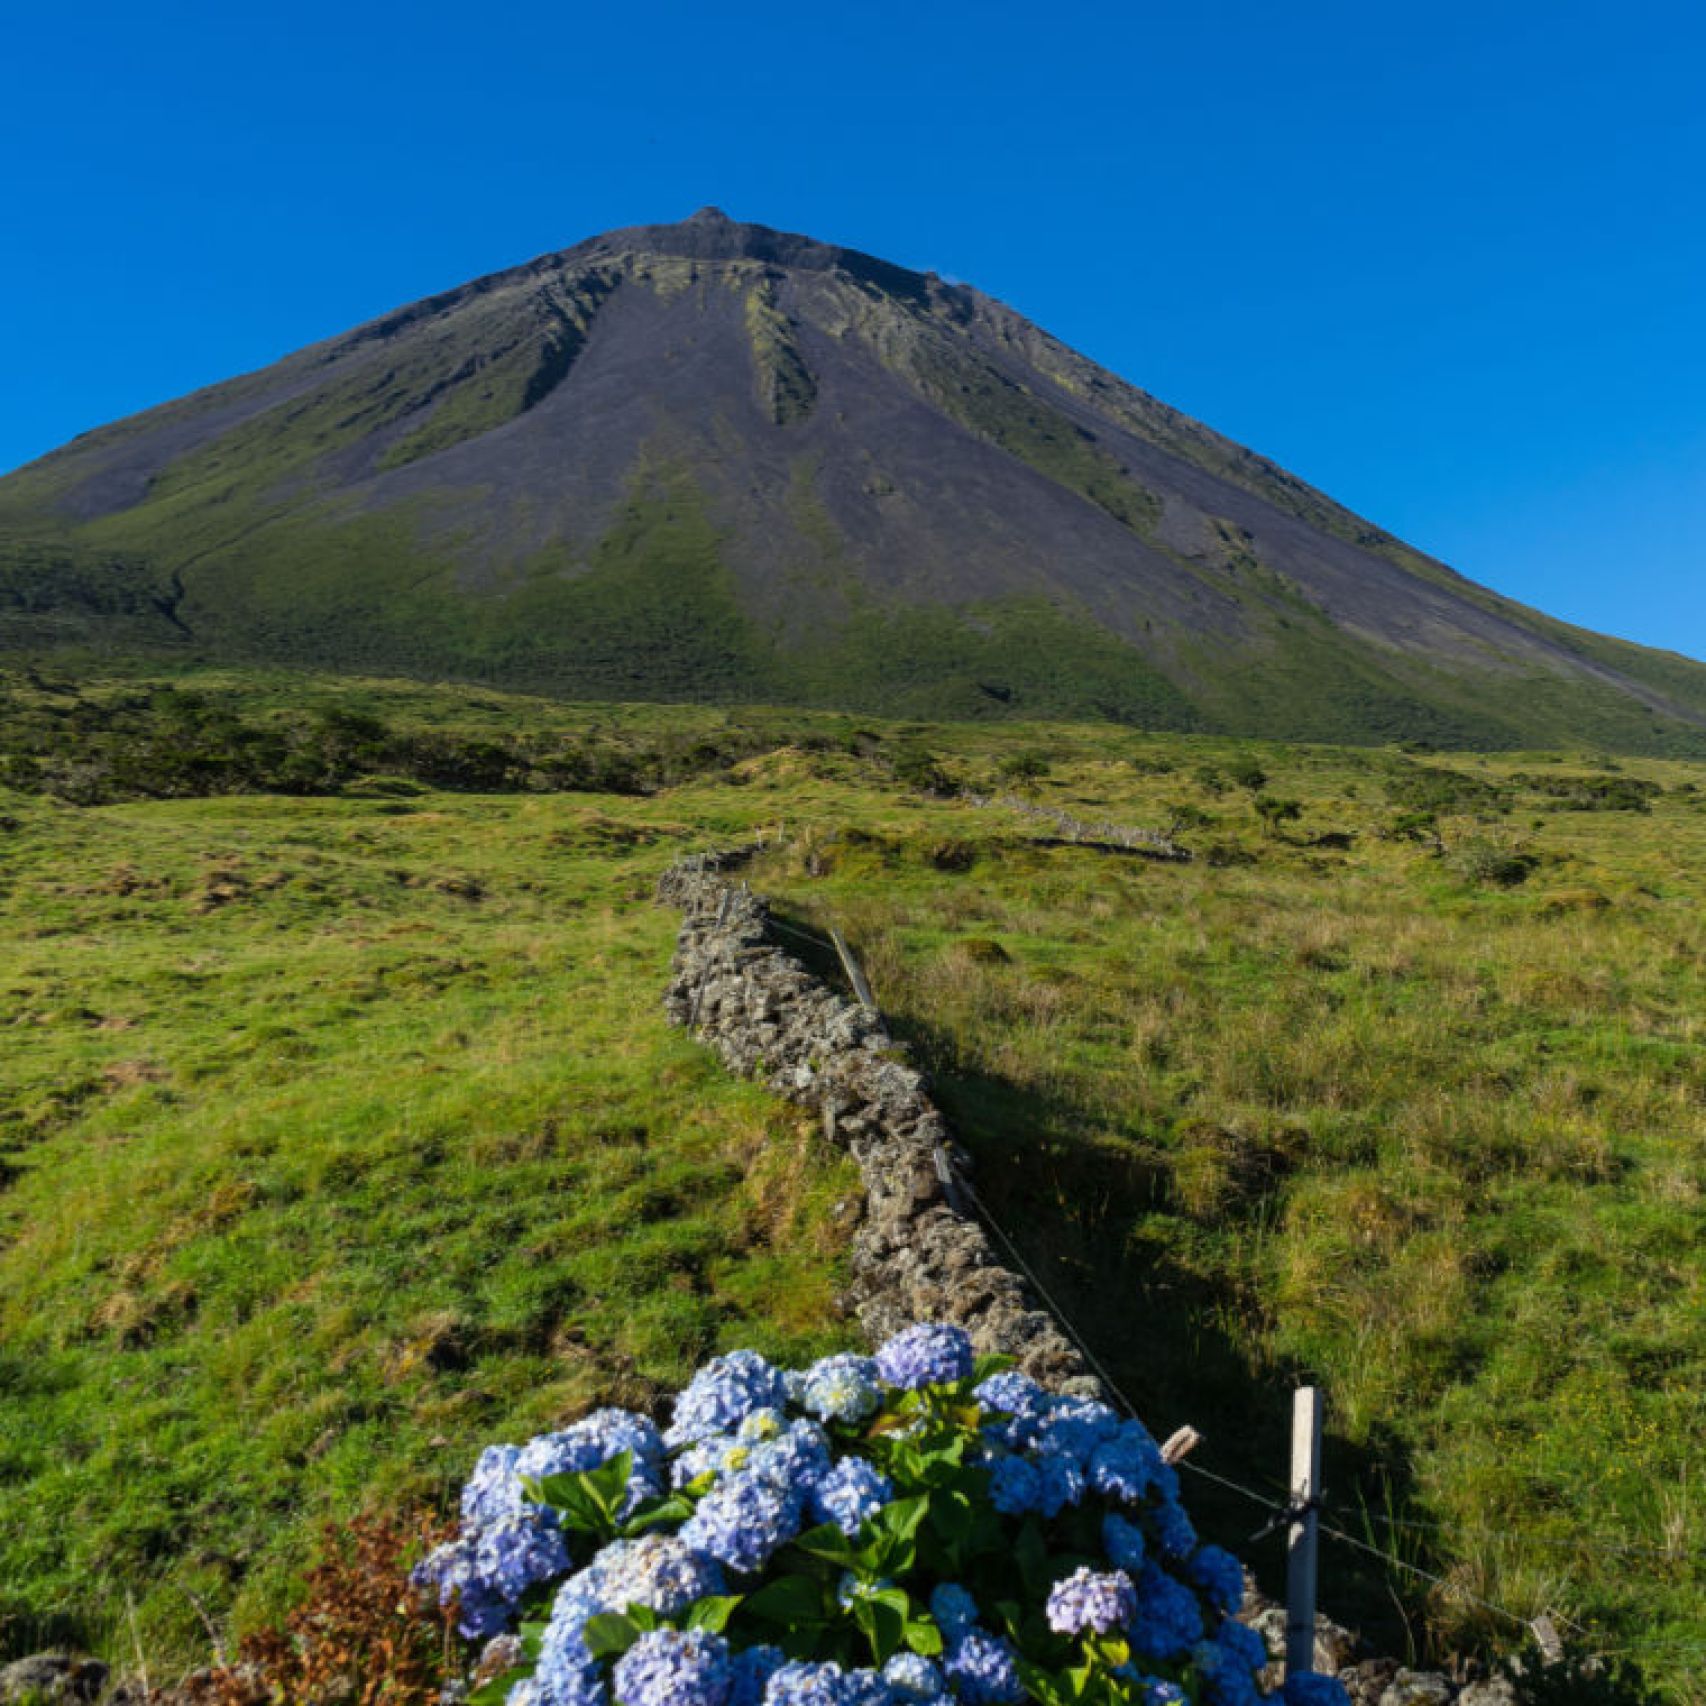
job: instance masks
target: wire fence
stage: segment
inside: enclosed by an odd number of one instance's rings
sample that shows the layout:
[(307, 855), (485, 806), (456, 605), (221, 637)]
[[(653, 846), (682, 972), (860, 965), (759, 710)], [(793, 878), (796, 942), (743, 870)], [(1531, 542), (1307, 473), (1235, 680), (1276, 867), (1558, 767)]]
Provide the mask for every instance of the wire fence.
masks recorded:
[[(993, 1211), (959, 1170), (954, 1173), (955, 1183), (1115, 1400), (1134, 1420), (1143, 1420), (1137, 1408), (1040, 1277)], [(1464, 1585), (1362, 1538), (1333, 1522), (1318, 1518), (1319, 1533), (1395, 1571), (1404, 1573), (1519, 1630), (1534, 1634), (1537, 1621), (1467, 1589)], [(1683, 1636), (1673, 1638), (1657, 1637), (1594, 1649), (1599, 1658), (1662, 1656), (1671, 1660), (1706, 1654), (1706, 1640)], [(1186, 1457), (1177, 1467), (1239, 1496), (1266, 1512), (1272, 1524), (1291, 1515), (1290, 1502), (1247, 1486)], [(1458, 1537), (1491, 1537), (1526, 1545), (1526, 1538), (1495, 1530), (1466, 1530), (1447, 1523), (1408, 1521), (1365, 1511), (1363, 1516), (1400, 1528), (1450, 1533)], [(1698, 1550), (1617, 1543), (1596, 1547), (1586, 1540), (1549, 1542), (1573, 1550), (1601, 1550), (1616, 1554), (1686, 1558), (1701, 1555)], [(1554, 1610), (1547, 1616), (1585, 1642), (1592, 1640), (1592, 1630)]]
[[(1132, 1419), (1142, 1421), (1141, 1413), (975, 1187), (944, 1151), (937, 1158), (952, 1186), (970, 1204), (1109, 1393)], [(1365, 1522), (1379, 1523), (1394, 1531), (1452, 1535), (1456, 1540), (1487, 1539), (1559, 1551), (1595, 1551), (1612, 1555), (1686, 1560), (1706, 1556), (1706, 1548), (1678, 1547), (1581, 1537), (1517, 1536), (1508, 1531), (1464, 1528), (1450, 1523), (1396, 1517), (1366, 1509), (1358, 1513)], [(1318, 1533), (1393, 1570), (1423, 1582), (1448, 1597), (1472, 1606), (1515, 1629), (1539, 1637), (1539, 1618), (1531, 1618), (1467, 1589), (1464, 1585), (1323, 1519), (1318, 1517)], [(1249, 1487), (1186, 1457), (1177, 1466), (1246, 1500), (1266, 1513), (1272, 1528), (1291, 1515), (1290, 1501)], [(1659, 1656), (1674, 1660), (1706, 1655), (1706, 1640), (1681, 1636), (1653, 1638), (1595, 1649), (1600, 1658)], [(770, 915), (769, 925), (823, 952), (835, 952), (834, 932), (810, 932)], [(1554, 1610), (1546, 1616), (1586, 1642), (1593, 1632)], [(1352, 1520), (1349, 1512), (1333, 1512), (1343, 1520)]]
[[(963, 1176), (957, 1176), (960, 1187), (1033, 1287), (1054, 1315), (1110, 1393), (1133, 1419), (1143, 1421), (1137, 1407), (1093, 1351), (1059, 1303), (1055, 1300), (987, 1204)], [(1437, 1574), (1387, 1552), (1327, 1522), (1318, 1520), (1319, 1532), (1456, 1595), (1521, 1629), (1530, 1627), (1530, 1619), (1475, 1595)], [(1290, 1513), (1290, 1503), (1254, 1489), (1186, 1458), (1178, 1466), (1240, 1496), (1263, 1510), (1272, 1518), (1286, 1518)]]

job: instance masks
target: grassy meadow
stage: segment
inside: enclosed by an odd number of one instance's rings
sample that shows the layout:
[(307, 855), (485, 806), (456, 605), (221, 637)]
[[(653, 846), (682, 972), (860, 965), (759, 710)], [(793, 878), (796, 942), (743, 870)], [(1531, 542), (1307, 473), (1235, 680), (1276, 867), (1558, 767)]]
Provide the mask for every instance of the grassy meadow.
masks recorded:
[(156, 1671), (206, 1654), (200, 1606), (245, 1628), (277, 1612), (323, 1518), (394, 1500), (446, 1503), (482, 1443), (540, 1430), (602, 1399), (637, 1401), (720, 1346), (749, 1342), (801, 1357), (838, 1343), (835, 1203), (856, 1187), (851, 1167), (813, 1142), (790, 1110), (727, 1076), (662, 1019), (660, 1001), (676, 920), (649, 903), (656, 872), (708, 831), (674, 818), (665, 799), (437, 794), (393, 782), (373, 797), (171, 799), (82, 808), (13, 792), (0, 799), (5, 1039), (0, 1138), (0, 1655), (71, 1638), (130, 1655), (128, 1595)]
[[(1524, 1616), (1559, 1611), (1590, 1646), (1634, 1653), (1655, 1676), (1694, 1662), (1705, 1640), (1706, 1262), (1698, 1243), (1706, 1156), (1706, 799), (1699, 772), (1676, 766), (1265, 748), (1053, 729), (1016, 756), (985, 747), (941, 761), (962, 782), (1011, 789), (1080, 820), (1181, 827), (1198, 860), (1171, 866), (1080, 845), (1037, 846), (1037, 821), (1002, 809), (894, 798), (855, 825), (842, 816), (841, 777), (788, 785), (791, 843), (754, 876), (799, 923), (837, 923), (855, 943), (881, 1003), (927, 1065), (978, 1162), (977, 1189), (1155, 1427), (1195, 1422), (1211, 1439), (1203, 1463), (1257, 1491), (1283, 1485), (1290, 1385), (1318, 1379), (1329, 1391), (1331, 1521), (1448, 1583), (1442, 1590), (1329, 1544), (1327, 1603), (1423, 1653), (1509, 1639), (1514, 1625), (1468, 1596)], [(1195, 1487), (1229, 1532), (1260, 1527), (1262, 1513), (1209, 1485)], [(1274, 823), (1257, 808), (1278, 799), (1298, 807)], [(1252, 1554), (1278, 1576), (1278, 1539)], [(1579, 808), (1638, 797), (1646, 810)]]
[[(977, 1189), (1157, 1432), (1194, 1422), (1203, 1466), (1260, 1491), (1282, 1478), (1290, 1385), (1315, 1378), (1329, 1393), (1329, 1521), (1445, 1581), (1444, 1588), (1327, 1542), (1323, 1602), (1398, 1648), (1438, 1657), (1510, 1640), (1499, 1614), (1553, 1611), (1587, 1648), (1631, 1654), (1678, 1701), (1706, 1653), (1706, 1262), (1699, 1240), (1706, 1162), (1706, 766), (1578, 753), (1485, 756), (1274, 745), (1104, 727), (908, 725), (814, 713), (586, 706), (406, 685), (226, 673), (158, 686), (10, 677), (0, 707), (0, 901), (0, 1655), (78, 1636), (117, 1652), (137, 1637), (166, 1666), (204, 1653), (203, 1613), (242, 1629), (277, 1613), (324, 1517), (396, 1500), (444, 1502), (479, 1447), (678, 1378), (709, 1349), (744, 1342), (796, 1356), (854, 1338), (833, 1307), (850, 1171), (791, 1109), (725, 1076), (659, 1012), (676, 920), (650, 903), (655, 875), (680, 852), (781, 831), (753, 878), (797, 927), (841, 926), (975, 1156)], [(1047, 821), (960, 792), (1021, 798), (1082, 820), (1174, 829), (1196, 860), (1169, 866), (1058, 835)], [(1277, 1582), (1281, 1543), (1245, 1544), (1263, 1513), (1211, 1482), (1189, 1488), (1204, 1525)]]

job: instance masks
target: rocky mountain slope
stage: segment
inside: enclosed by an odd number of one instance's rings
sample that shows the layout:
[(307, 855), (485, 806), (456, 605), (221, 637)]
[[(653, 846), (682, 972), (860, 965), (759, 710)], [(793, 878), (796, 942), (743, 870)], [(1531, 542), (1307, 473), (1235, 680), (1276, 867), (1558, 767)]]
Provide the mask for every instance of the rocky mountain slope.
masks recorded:
[(937, 715), (1070, 714), (1308, 738), (1511, 745), (1587, 741), (1642, 750), (1706, 750), (1706, 665), (1577, 630), (1494, 595), (1369, 525), (1271, 463), (1157, 402), (974, 289), (705, 210), (683, 223), (617, 231), (415, 304), (246, 376), (95, 431), (0, 481), (0, 628), (12, 649), (84, 647), (480, 679), (577, 696), (804, 702)]

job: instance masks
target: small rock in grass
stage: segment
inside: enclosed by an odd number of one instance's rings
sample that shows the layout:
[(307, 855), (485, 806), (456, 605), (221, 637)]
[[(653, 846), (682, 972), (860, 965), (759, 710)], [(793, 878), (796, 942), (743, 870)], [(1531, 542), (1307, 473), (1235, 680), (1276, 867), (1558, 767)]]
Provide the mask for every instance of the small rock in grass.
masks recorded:
[(108, 1667), (100, 1660), (59, 1652), (44, 1652), (25, 1657), (0, 1668), (0, 1706), (11, 1706), (12, 1702), (35, 1701), (49, 1702), (54, 1706), (87, 1706), (100, 1695), (108, 1677)]

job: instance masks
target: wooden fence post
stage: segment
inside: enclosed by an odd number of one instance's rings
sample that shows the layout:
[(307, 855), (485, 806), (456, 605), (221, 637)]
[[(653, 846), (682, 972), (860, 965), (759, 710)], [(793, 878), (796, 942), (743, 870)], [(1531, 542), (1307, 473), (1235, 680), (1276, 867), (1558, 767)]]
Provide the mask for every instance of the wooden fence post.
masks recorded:
[(1181, 1462), (1202, 1440), (1200, 1433), (1193, 1427), (1186, 1425), (1176, 1430), (1161, 1447), (1162, 1461), (1171, 1466)]
[(876, 1014), (878, 1010), (871, 991), (865, 978), (845, 939), (837, 928), (831, 927), (829, 933), (849, 981), (861, 1005), (870, 1013)]
[(1288, 1530), (1286, 1677), (1314, 1671), (1315, 1624), (1318, 1564), (1318, 1523), (1316, 1505), (1321, 1489), (1322, 1397), (1319, 1387), (1301, 1387), (1295, 1392), (1292, 1428), (1290, 1494), (1293, 1513)]
[(1530, 1626), (1546, 1664), (1559, 1664), (1565, 1656), (1565, 1648), (1554, 1621), (1549, 1614), (1543, 1614), (1533, 1620)]

